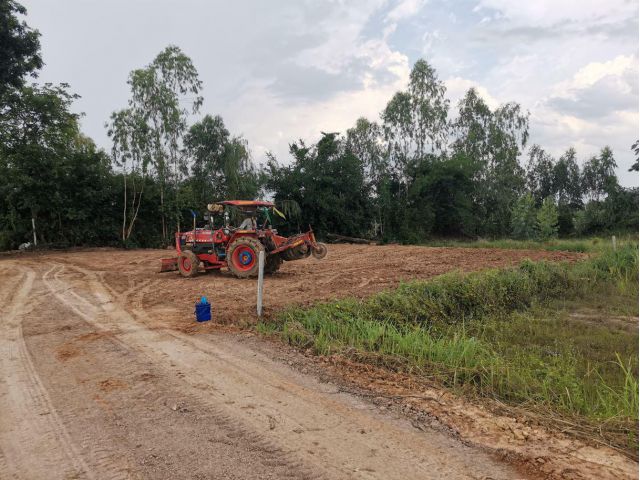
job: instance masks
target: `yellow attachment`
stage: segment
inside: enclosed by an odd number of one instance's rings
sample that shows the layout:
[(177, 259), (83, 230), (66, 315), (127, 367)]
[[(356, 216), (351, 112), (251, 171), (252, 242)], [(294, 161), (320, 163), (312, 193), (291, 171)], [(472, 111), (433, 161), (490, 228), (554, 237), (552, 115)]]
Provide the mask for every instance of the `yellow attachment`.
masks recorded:
[(286, 220), (286, 219), (285, 215), (281, 212), (275, 207), (272, 207), (274, 212), (280, 216), (282, 218)]

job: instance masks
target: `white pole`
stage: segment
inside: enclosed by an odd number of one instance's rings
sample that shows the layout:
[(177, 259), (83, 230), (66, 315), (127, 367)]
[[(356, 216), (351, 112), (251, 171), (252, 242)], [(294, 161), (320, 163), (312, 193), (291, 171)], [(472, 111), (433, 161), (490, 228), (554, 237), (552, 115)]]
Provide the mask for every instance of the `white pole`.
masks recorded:
[(616, 243), (616, 237), (615, 235), (613, 236), (612, 237), (613, 250), (616, 251), (617, 244)]
[(35, 220), (32, 216), (32, 226), (33, 234), (34, 246), (37, 246), (36, 227), (35, 226)]
[(262, 317), (262, 311), (263, 289), (264, 267), (264, 252), (262, 249), (259, 253), (259, 263), (257, 295), (257, 313), (258, 317)]

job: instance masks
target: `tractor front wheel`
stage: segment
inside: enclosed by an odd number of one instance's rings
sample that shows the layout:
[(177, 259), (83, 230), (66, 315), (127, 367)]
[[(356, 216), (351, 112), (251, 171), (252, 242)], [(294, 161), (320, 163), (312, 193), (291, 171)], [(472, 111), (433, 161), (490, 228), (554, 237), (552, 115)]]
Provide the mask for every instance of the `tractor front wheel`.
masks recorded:
[(233, 241), (229, 247), (227, 257), (227, 264), (230, 271), (238, 278), (244, 278), (257, 276), (259, 267), (259, 252), (264, 251), (264, 247), (260, 241), (252, 237), (242, 237)]
[(178, 260), (178, 269), (181, 275), (185, 277), (192, 277), (197, 274), (200, 262), (196, 254), (189, 250), (185, 250), (180, 253)]

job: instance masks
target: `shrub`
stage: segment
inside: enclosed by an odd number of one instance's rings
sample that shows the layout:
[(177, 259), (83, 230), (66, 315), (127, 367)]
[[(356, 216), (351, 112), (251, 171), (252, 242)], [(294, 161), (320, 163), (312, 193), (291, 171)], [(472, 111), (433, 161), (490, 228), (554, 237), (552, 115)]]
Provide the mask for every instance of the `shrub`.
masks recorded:
[(552, 238), (556, 238), (558, 234), (559, 223), (558, 225), (559, 217), (558, 210), (552, 198), (548, 196), (543, 202), (540, 209), (537, 214), (538, 235), (541, 240), (548, 240)]
[(537, 223), (536, 216), (535, 201), (531, 193), (527, 193), (519, 198), (513, 210), (511, 223), (513, 237), (519, 239), (530, 239), (535, 238)]

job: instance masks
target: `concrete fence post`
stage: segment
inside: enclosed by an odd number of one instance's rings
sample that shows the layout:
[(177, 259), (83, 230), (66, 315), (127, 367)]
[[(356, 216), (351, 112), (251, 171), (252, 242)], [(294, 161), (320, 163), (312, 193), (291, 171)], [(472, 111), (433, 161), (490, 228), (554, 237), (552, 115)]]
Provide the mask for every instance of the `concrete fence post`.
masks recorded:
[(258, 275), (257, 298), (257, 312), (258, 318), (262, 316), (263, 287), (264, 271), (264, 257), (265, 253), (261, 250), (259, 253), (259, 259), (258, 257), (259, 265)]
[(613, 234), (612, 239), (613, 250), (616, 251), (617, 247), (616, 236), (614, 235)]

